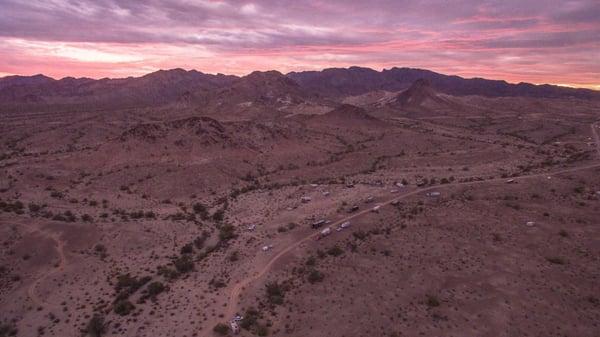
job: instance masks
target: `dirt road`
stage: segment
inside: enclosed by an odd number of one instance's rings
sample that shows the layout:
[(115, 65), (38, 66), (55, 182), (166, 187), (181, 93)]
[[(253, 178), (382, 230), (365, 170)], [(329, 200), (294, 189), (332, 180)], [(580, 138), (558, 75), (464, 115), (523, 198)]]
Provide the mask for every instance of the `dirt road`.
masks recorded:
[[(308, 240), (312, 239), (319, 235), (319, 231), (315, 231), (290, 245), (273, 256), (267, 264), (250, 276), (241, 280), (232, 288), (228, 298), (227, 308), (225, 318), (230, 319), (235, 315), (238, 309), (236, 303), (238, 299), (245, 287), (264, 276), (277, 261), (279, 259)], [(411, 196), (434, 190), (438, 190), (450, 187), (459, 186), (465, 186), (503, 182), (507, 180), (506, 178), (498, 178), (489, 180), (466, 182), (435, 186), (413, 190), (378, 204), (382, 207)], [(541, 173), (517, 177), (514, 177), (515, 181), (556, 175), (583, 170), (600, 167), (599, 163), (561, 170), (549, 173)], [(330, 226), (334, 228), (344, 222), (354, 219), (370, 212), (372, 208), (371, 207), (334, 222)], [(597, 142), (597, 147), (600, 154), (600, 142)]]
[(58, 234), (42, 232), (54, 241), (56, 245), (56, 249), (59, 257), (59, 262), (57, 266), (47, 272), (43, 274), (32, 283), (27, 289), (27, 294), (28, 296), (36, 306), (43, 306), (48, 304), (39, 298), (36, 293), (36, 289), (39, 284), (49, 277), (57, 273), (64, 271), (66, 264), (66, 258), (64, 252), (64, 242)]

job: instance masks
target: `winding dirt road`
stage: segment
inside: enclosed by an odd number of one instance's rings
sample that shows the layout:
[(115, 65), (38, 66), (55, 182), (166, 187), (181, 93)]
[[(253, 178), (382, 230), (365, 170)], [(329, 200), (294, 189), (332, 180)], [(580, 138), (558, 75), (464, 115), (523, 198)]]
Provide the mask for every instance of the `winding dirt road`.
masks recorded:
[(59, 264), (54, 268), (43, 274), (32, 283), (27, 289), (27, 294), (28, 296), (36, 306), (43, 306), (48, 304), (38, 297), (36, 293), (36, 289), (39, 284), (49, 277), (57, 273), (64, 271), (66, 264), (66, 258), (64, 252), (64, 248), (65, 242), (60, 238), (58, 234), (52, 233), (48, 233), (41, 231), (54, 241), (56, 245), (56, 249), (59, 256)]
[[(228, 298), (226, 314), (226, 319), (232, 318), (237, 312), (237, 302), (242, 292), (248, 285), (266, 275), (271, 268), (280, 258), (307, 241), (314, 238), (320, 234), (319, 231), (315, 231), (290, 245), (273, 256), (262, 268), (246, 278), (241, 280), (232, 288)], [(479, 181), (463, 182), (417, 189), (400, 195), (378, 204), (382, 207), (411, 196), (433, 190), (438, 190), (450, 187), (459, 186), (467, 186), (503, 182), (507, 180), (506, 178), (498, 178)], [(566, 173), (590, 169), (600, 167), (598, 163), (546, 173), (540, 173), (515, 177), (515, 181), (558, 175)], [(334, 228), (346, 221), (354, 219), (370, 212), (372, 207), (366, 209), (334, 222), (330, 226)], [(596, 145), (596, 149), (600, 160), (600, 138), (598, 134), (598, 123), (591, 124), (591, 126)]]

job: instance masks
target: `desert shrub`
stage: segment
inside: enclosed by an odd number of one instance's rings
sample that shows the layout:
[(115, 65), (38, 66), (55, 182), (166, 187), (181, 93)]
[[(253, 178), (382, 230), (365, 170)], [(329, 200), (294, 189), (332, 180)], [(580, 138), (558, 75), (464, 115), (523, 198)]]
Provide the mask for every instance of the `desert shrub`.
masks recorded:
[(77, 218), (76, 217), (70, 210), (68, 210), (64, 212), (64, 215), (67, 221), (72, 222), (76, 221)]
[(129, 216), (133, 219), (140, 219), (144, 217), (145, 215), (143, 211), (139, 210), (140, 211), (137, 211), (129, 213)]
[(232, 252), (229, 256), (229, 258), (228, 258), (230, 262), (235, 262), (239, 260), (239, 252), (237, 251)]
[(125, 316), (131, 313), (135, 308), (135, 307), (130, 301), (126, 300), (119, 300), (113, 304), (113, 309), (115, 313), (121, 316)]
[(224, 336), (228, 334), (230, 330), (229, 326), (226, 324), (222, 323), (218, 323), (218, 324), (214, 326), (213, 331), (218, 334)]
[(438, 307), (440, 304), (440, 302), (438, 298), (434, 295), (427, 295), (426, 303), (428, 307)]
[(52, 218), (52, 220), (57, 221), (68, 221), (68, 219), (62, 214), (55, 214)]
[(81, 218), (83, 220), (81, 221), (88, 222), (92, 222), (93, 220), (92, 216), (91, 216), (88, 214), (83, 214)]
[(157, 269), (157, 274), (160, 275), (164, 276), (166, 279), (171, 280), (176, 279), (179, 275), (179, 273), (175, 270), (165, 266), (159, 266)]
[(320, 282), (324, 279), (324, 275), (319, 271), (315, 269), (312, 269), (308, 274), (307, 279), (310, 283), (314, 284), (315, 283)]
[(253, 327), (258, 323), (259, 313), (255, 308), (251, 307), (246, 310), (246, 311), (244, 316), (240, 323), (240, 326), (242, 329), (249, 330)]
[(266, 294), (268, 301), (272, 304), (279, 305), (283, 304), (283, 303), (285, 292), (283, 288), (277, 281), (272, 281), (274, 282), (270, 282), (265, 285), (266, 290)]
[(209, 281), (209, 285), (213, 287), (219, 289), (217, 288), (222, 288), (226, 286), (226, 283), (221, 279), (213, 278)]
[(546, 260), (553, 264), (565, 265), (564, 264), (566, 263), (565, 260), (559, 257), (547, 257)]
[(230, 224), (224, 224), (226, 225), (222, 225), (219, 229), (219, 237), (220, 241), (226, 242), (227, 241), (234, 238), (235, 236), (235, 227)]
[(559, 235), (562, 237), (569, 237), (569, 233), (566, 230), (562, 229), (559, 231)]
[(0, 326), (0, 337), (17, 336), (18, 330), (12, 323), (1, 323)]
[(336, 245), (328, 249), (327, 253), (332, 256), (336, 257), (341, 255), (342, 253), (343, 255), (343, 250), (338, 246)]
[(41, 207), (42, 206), (32, 203), (31, 202), (28, 206), (29, 210), (32, 212), (36, 212), (40, 211)]
[(316, 264), (316, 259), (312, 256), (310, 256), (306, 261), (306, 265), (309, 266), (315, 266)]
[(185, 255), (181, 256), (175, 260), (173, 262), (176, 269), (179, 273), (186, 273), (192, 271), (194, 267), (194, 262), (189, 256)]
[(193, 245), (190, 243), (187, 244), (181, 247), (181, 251), (180, 249), (181, 254), (189, 254), (193, 253)]
[(149, 296), (154, 297), (161, 293), (165, 290), (165, 286), (160, 282), (156, 281), (149, 284), (147, 288), (148, 294)]
[(56, 191), (52, 191), (50, 195), (52, 198), (61, 199), (64, 197), (63, 193)]
[[(106, 333), (107, 324), (106, 324), (103, 316), (96, 314), (92, 316), (85, 329), (85, 333), (93, 337), (99, 337)], [(1, 333), (0, 336), (2, 336)]]
[(217, 222), (222, 222), (224, 219), (225, 212), (223, 209), (219, 209), (212, 215), (212, 219)]
[(115, 291), (117, 292), (116, 301), (123, 301), (129, 298), (130, 295), (134, 293), (144, 285), (150, 281), (152, 277), (146, 276), (139, 278), (133, 277), (128, 274), (122, 274), (117, 277), (117, 282), (115, 285)]
[(368, 234), (365, 232), (361, 230), (358, 230), (352, 233), (352, 234), (356, 239), (363, 240), (367, 237)]
[(203, 234), (202, 235), (195, 238), (193, 242), (195, 247), (198, 249), (202, 249), (206, 240), (207, 239), (209, 235), (208, 232), (203, 232)]
[(200, 203), (194, 203), (192, 207), (193, 211), (201, 217), (201, 219), (205, 220), (208, 219), (208, 212), (206, 206)]

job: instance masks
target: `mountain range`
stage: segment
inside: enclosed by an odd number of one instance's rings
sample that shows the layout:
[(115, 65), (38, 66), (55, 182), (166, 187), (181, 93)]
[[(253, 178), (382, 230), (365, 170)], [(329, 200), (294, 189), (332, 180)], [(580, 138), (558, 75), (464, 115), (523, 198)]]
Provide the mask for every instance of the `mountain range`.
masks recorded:
[(58, 80), (43, 75), (25, 76), (8, 76), (0, 79), (0, 107), (25, 107), (55, 105), (82, 105), (100, 107), (136, 107), (167, 104), (182, 101), (209, 104), (218, 100), (221, 105), (223, 99), (230, 102), (242, 103), (247, 100), (258, 99), (261, 103), (270, 104), (272, 100), (299, 102), (307, 98), (337, 100), (344, 97), (359, 95), (374, 91), (398, 92), (405, 90), (417, 80), (426, 80), (432, 88), (438, 92), (455, 96), (518, 97), (573, 98), (592, 100), (600, 99), (600, 91), (549, 85), (537, 85), (526, 83), (511, 84), (505, 81), (476, 78), (467, 79), (458, 76), (446, 75), (427, 70), (408, 68), (394, 68), (377, 71), (369, 68), (352, 67), (348, 68), (331, 68), (320, 71), (307, 71), (284, 74), (276, 71), (256, 72), (241, 77), (232, 75), (207, 74), (194, 70), (187, 71), (182, 69), (160, 70), (143, 76), (114, 79), (97, 79), (68, 77)]

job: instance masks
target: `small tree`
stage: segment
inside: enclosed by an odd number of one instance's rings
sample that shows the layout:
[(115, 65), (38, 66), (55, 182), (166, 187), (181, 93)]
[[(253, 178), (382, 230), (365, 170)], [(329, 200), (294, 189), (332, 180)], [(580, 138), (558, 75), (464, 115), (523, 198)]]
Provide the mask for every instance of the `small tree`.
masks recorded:
[(222, 241), (227, 241), (234, 238), (235, 236), (235, 227), (229, 224), (225, 224), (220, 227), (219, 235), (219, 239)]
[(267, 283), (265, 287), (266, 287), (266, 290), (267, 298), (271, 304), (279, 305), (283, 304), (284, 294), (284, 290), (280, 284), (276, 281), (272, 281), (274, 282)]
[(174, 265), (178, 272), (182, 273), (186, 273), (191, 271), (194, 267), (194, 263), (191, 258), (187, 255), (185, 255), (180, 257), (174, 261)]
[(85, 330), (86, 334), (89, 335), (93, 337), (99, 337), (106, 333), (107, 325), (104, 320), (104, 317), (100, 315), (96, 314), (92, 316), (92, 317), (88, 323)]
[(221, 222), (225, 219), (224, 218), (225, 213), (223, 209), (218, 209), (212, 216), (213, 220), (217, 222)]
[(117, 302), (115, 302), (113, 308), (115, 313), (122, 316), (125, 316), (135, 309), (135, 307), (132, 303), (127, 300), (121, 300)]
[(149, 297), (155, 297), (159, 294), (163, 292), (165, 290), (165, 286), (160, 282), (156, 281), (149, 284), (147, 289)]

